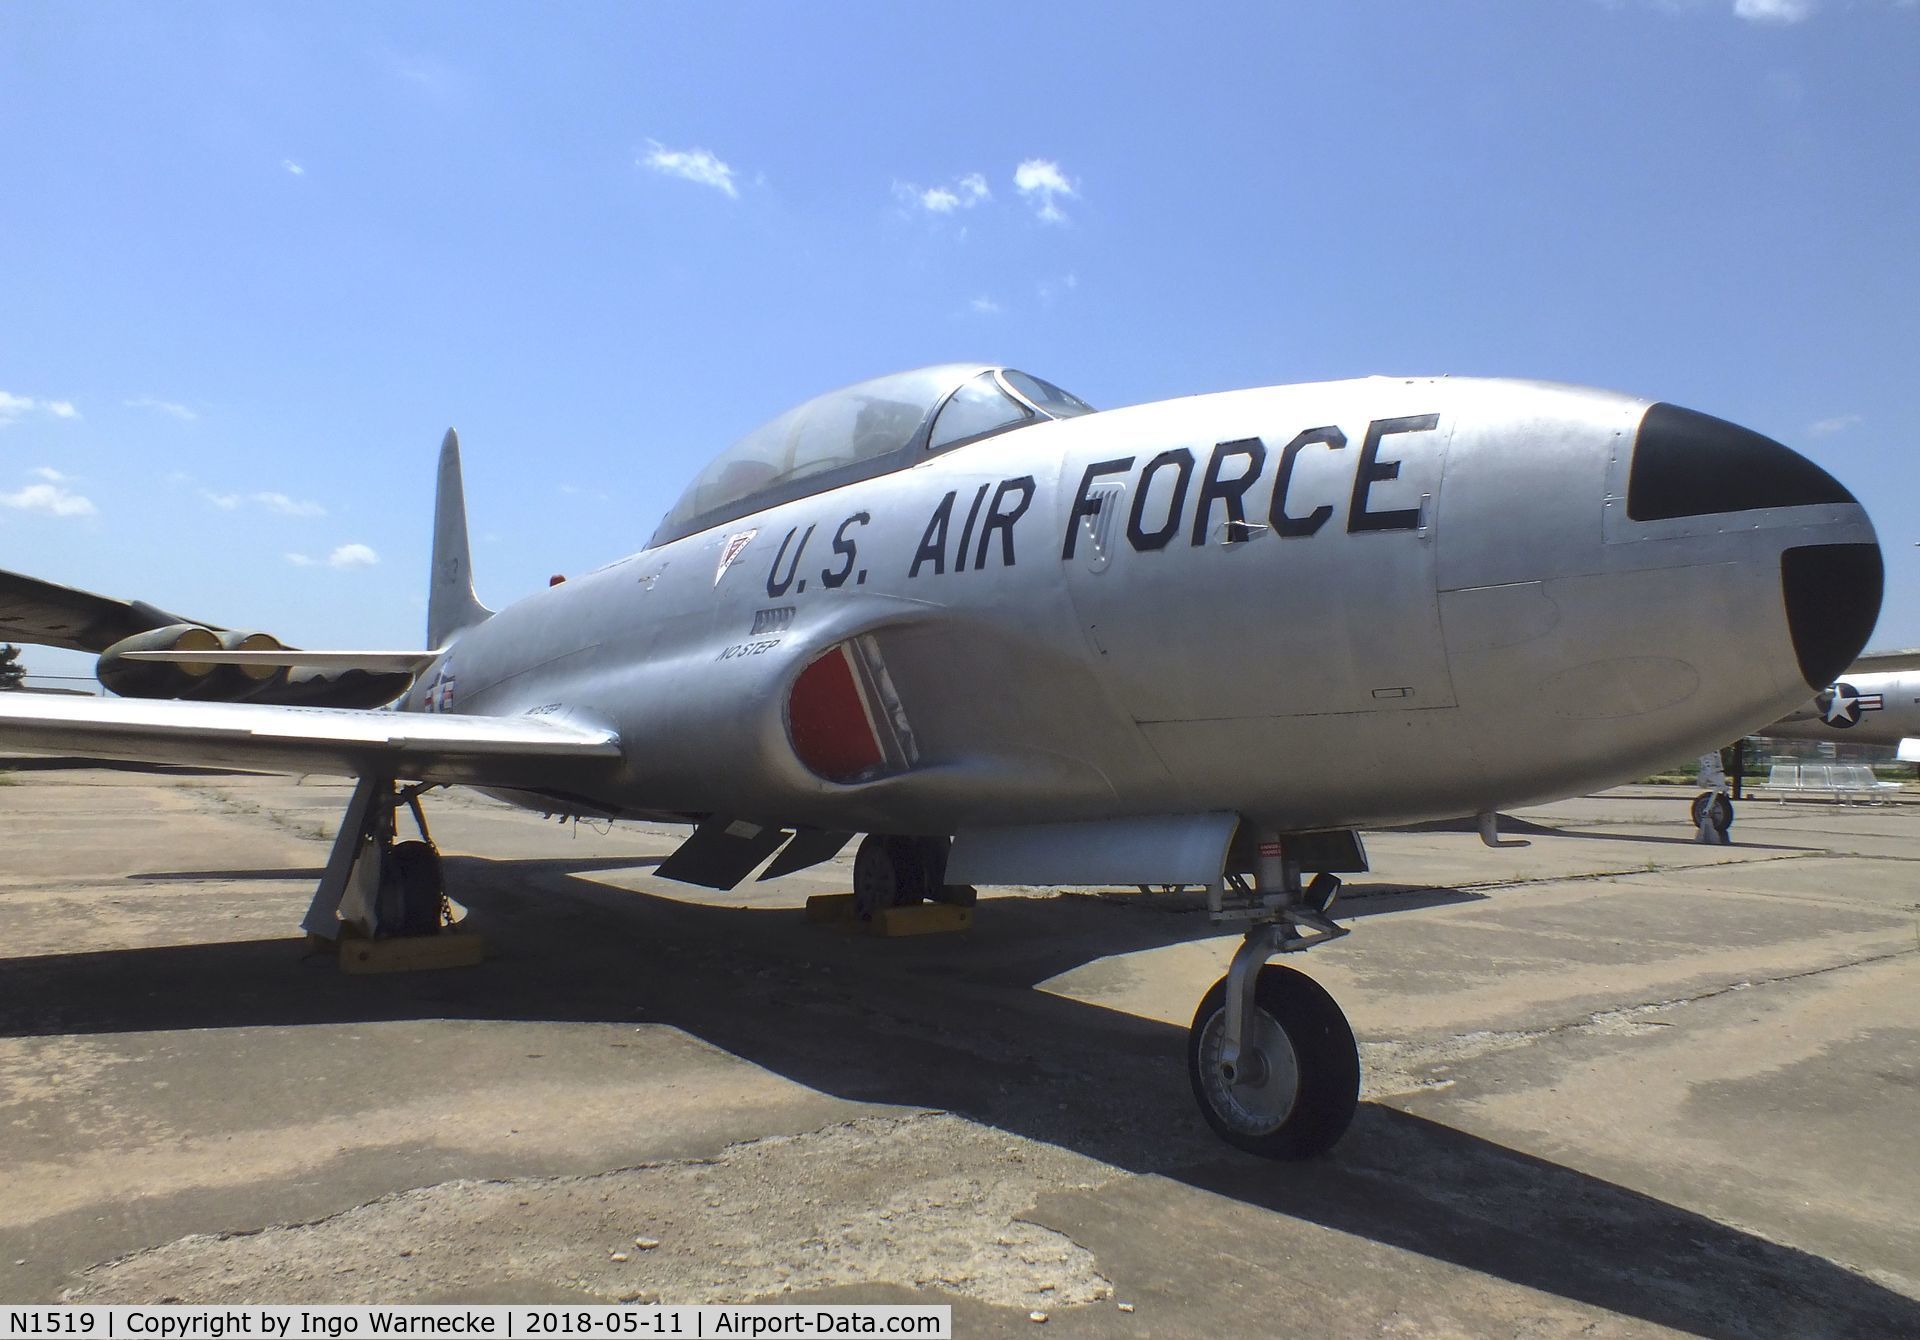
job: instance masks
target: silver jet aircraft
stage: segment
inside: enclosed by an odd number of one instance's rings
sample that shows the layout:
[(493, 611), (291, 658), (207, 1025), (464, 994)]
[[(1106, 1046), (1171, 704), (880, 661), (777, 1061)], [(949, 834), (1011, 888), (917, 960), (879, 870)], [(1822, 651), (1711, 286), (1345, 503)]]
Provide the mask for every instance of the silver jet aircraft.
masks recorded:
[[(1883, 565), (1866, 513), (1834, 478), (1782, 445), (1716, 418), (1603, 390), (1503, 380), (1382, 377), (1195, 396), (1099, 413), (1045, 381), (1008, 368), (966, 364), (887, 376), (814, 399), (750, 434), (700, 472), (642, 551), (491, 613), (473, 597), (456, 439), (442, 447), (426, 651), (310, 654), (130, 605), (83, 637), (86, 596), (42, 583), (22, 589), (9, 636), (60, 618), (70, 646), (133, 628), (103, 650), (102, 678), (137, 697), (103, 701), (0, 695), (0, 748), (349, 776), (359, 779), (308, 925), (327, 931), (348, 877), (392, 846), (394, 806), (426, 785), (464, 784), (541, 811), (687, 821), (695, 827), (659, 874), (721, 888), (819, 863), (862, 832), (853, 874), (861, 908), (971, 896), (971, 884), (1206, 885), (1215, 918), (1245, 931), (1228, 973), (1203, 996), (1189, 1035), (1189, 1077), (1206, 1119), (1226, 1141), (1265, 1156), (1306, 1157), (1336, 1142), (1356, 1109), (1360, 1070), (1348, 1021), (1312, 979), (1268, 960), (1345, 933), (1329, 915), (1342, 876), (1368, 868), (1358, 829), (1480, 813), (1604, 788), (1777, 719), (1851, 663), (1877, 618)], [(314, 706), (355, 674), (346, 695), (404, 684), (394, 711)]]
[[(1895, 745), (1901, 758), (1920, 762), (1920, 651), (1863, 656), (1855, 666), (1796, 711), (1758, 732), (1770, 739), (1806, 739), (1863, 744)], [(1908, 662), (1913, 663), (1904, 670), (1866, 668)]]
[[(1794, 711), (1754, 733), (1761, 740), (1807, 740), (1895, 746), (1899, 760), (1920, 763), (1920, 649), (1863, 653), (1837, 680)], [(1691, 816), (1702, 841), (1729, 842), (1728, 832), (1735, 818), (1732, 796), (1746, 781), (1747, 742), (1744, 738), (1731, 745), (1733, 785), (1724, 767), (1722, 750), (1701, 755), (1701, 781), (1710, 787), (1692, 799)]]

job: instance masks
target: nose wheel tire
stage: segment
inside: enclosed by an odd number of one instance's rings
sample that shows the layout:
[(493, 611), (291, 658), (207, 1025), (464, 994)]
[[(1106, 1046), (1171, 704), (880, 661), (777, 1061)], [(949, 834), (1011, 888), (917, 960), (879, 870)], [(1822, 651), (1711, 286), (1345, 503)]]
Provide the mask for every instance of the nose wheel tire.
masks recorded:
[(1339, 1141), (1357, 1109), (1360, 1075), (1357, 1049), (1349, 1024), (1336, 1002), (1316, 981), (1292, 969), (1270, 964), (1260, 970), (1255, 990), (1256, 1004), (1245, 1022), (1239, 1058), (1231, 1068), (1221, 1065), (1225, 1035), (1227, 979), (1221, 978), (1203, 998), (1188, 1036), (1188, 1061), (1191, 1084), (1206, 1121), (1221, 1138), (1247, 1152), (1274, 1159), (1299, 1160), (1317, 1156)]

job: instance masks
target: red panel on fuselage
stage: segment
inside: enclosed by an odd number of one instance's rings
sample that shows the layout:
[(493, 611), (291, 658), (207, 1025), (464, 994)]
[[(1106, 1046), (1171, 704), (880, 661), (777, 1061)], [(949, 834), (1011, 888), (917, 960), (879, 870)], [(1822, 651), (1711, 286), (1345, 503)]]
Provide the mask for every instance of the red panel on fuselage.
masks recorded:
[(883, 763), (885, 758), (846, 647), (841, 644), (810, 664), (796, 680), (788, 701), (789, 732), (796, 754), (809, 769), (828, 780), (848, 781)]

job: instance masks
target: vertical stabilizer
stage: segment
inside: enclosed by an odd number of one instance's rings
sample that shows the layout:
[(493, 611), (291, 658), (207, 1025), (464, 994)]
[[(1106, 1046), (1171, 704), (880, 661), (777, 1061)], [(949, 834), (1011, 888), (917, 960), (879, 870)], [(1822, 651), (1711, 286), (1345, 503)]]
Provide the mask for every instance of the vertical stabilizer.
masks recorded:
[(444, 437), (439, 457), (428, 612), (427, 645), (434, 650), (445, 646), (458, 631), (485, 621), (494, 613), (477, 600), (473, 587), (458, 437), (451, 427)]

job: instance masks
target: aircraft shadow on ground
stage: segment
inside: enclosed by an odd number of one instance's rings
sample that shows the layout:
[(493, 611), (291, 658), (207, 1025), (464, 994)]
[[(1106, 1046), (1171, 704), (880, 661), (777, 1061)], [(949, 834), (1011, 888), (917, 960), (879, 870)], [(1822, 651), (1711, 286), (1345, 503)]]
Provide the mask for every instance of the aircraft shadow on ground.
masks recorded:
[[(1651, 844), (1701, 846), (1694, 838), (1644, 834), (1609, 833), (1601, 831), (1560, 830), (1558, 837), (1593, 839)], [(1814, 853), (1823, 849), (1809, 844), (1787, 844), (1754, 842), (1736, 837), (1732, 843), (1725, 847), (1713, 846), (1708, 850), (1732, 852), (1750, 851), (1763, 852)]]
[[(0, 960), (0, 1036), (440, 1019), (653, 1023), (675, 1027), (801, 1085), (851, 1100), (940, 1110), (1244, 1203), (1568, 1299), (1701, 1335), (1920, 1333), (1920, 1305), (1837, 1265), (1607, 1181), (1377, 1103), (1365, 1103), (1348, 1138), (1326, 1159), (1304, 1165), (1270, 1164), (1225, 1150), (1199, 1122), (1185, 1073), (1185, 1028), (1035, 989), (1064, 971), (1103, 957), (1215, 935), (1197, 908), (1100, 898), (990, 898), (967, 936), (884, 941), (801, 922), (798, 910), (697, 903), (595, 883), (589, 871), (642, 865), (636, 860), (501, 862), (450, 856), (449, 883), (494, 951), (487, 964), (460, 972), (350, 978), (288, 938)], [(1454, 902), (1474, 895), (1436, 888), (1359, 899), (1344, 911), (1391, 910), (1417, 898)]]
[[(298, 880), (310, 883), (318, 881), (325, 867), (315, 866), (244, 869), (137, 872), (123, 877), (129, 881), (146, 883)], [(514, 864), (537, 864), (556, 873), (573, 873), (631, 868), (653, 868), (665, 858), (649, 856), (609, 856), (589, 858), (560, 858), (554, 860)]]
[[(1499, 832), (1502, 839), (1529, 839), (1536, 836), (1671, 845), (1700, 845), (1695, 837), (1550, 826), (1501, 814)], [(1419, 834), (1449, 833), (1476, 834), (1477, 829), (1473, 819), (1433, 821), (1402, 826), (1386, 831)], [(1732, 850), (1777, 851), (1798, 852), (1820, 850), (1813, 846), (1750, 842), (1735, 837)]]

